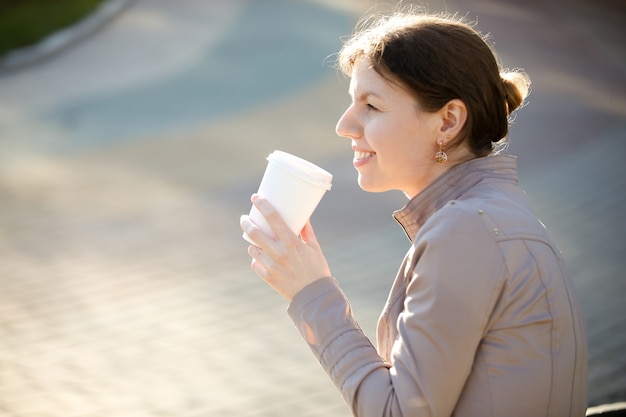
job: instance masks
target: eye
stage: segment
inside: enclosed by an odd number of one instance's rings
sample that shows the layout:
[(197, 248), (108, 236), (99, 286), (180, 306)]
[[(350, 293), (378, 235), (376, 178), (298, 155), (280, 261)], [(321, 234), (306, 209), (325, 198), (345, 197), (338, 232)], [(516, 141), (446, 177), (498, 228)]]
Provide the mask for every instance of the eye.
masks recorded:
[(374, 111), (378, 111), (378, 108), (371, 104), (367, 103), (366, 106), (368, 110)]

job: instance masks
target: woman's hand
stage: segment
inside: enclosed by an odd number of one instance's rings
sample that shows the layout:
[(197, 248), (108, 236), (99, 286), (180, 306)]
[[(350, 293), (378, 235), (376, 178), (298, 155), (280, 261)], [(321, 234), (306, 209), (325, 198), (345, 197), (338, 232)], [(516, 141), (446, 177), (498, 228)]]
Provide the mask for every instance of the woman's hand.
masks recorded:
[(266, 201), (255, 194), (252, 198), (252, 202), (257, 209), (265, 218), (276, 237), (267, 235), (254, 224), (247, 215), (241, 216), (240, 223), (242, 230), (258, 245), (249, 245), (248, 252), (253, 259), (251, 265), (252, 270), (277, 292), (289, 301), (304, 287), (321, 278), (331, 276), (329, 267), (315, 236), (310, 221), (305, 225), (301, 233), (301, 237), (294, 234), (283, 220), (277, 211)]

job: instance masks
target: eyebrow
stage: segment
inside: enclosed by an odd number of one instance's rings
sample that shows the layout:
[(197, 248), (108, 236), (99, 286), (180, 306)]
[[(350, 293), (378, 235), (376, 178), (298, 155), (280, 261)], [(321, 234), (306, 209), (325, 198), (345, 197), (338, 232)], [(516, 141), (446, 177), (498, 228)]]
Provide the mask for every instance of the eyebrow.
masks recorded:
[[(382, 99), (382, 96), (372, 91), (367, 91), (360, 93), (356, 98), (361, 101), (365, 101), (367, 98), (372, 97), (379, 99)], [(350, 89), (349, 93), (351, 97), (355, 98), (355, 97), (353, 91), (351, 90)]]

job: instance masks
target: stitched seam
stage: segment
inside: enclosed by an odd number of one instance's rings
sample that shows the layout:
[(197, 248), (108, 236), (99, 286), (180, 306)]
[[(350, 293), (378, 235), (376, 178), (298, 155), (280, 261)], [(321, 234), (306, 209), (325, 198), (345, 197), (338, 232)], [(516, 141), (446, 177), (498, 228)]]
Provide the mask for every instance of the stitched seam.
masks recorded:
[[(555, 348), (554, 331), (554, 318), (555, 316), (550, 298), (547, 296), (549, 292), (544, 280), (544, 277), (539, 268), (537, 268), (537, 273), (545, 294), (544, 296), (551, 319), (550, 326), (550, 346), (551, 368), (550, 395), (548, 401), (548, 415), (550, 415), (550, 410), (552, 409), (553, 395), (555, 376), (555, 366), (556, 360), (554, 357)], [(523, 245), (525, 246), (528, 253), (532, 258), (535, 265), (538, 265), (538, 261), (528, 245), (527, 240), (522, 240)]]

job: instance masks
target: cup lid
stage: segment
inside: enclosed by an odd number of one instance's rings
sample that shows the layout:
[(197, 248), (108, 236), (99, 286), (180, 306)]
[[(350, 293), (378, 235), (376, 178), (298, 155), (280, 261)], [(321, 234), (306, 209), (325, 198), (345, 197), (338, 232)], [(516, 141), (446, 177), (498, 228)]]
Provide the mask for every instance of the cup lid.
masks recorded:
[(301, 158), (283, 151), (276, 150), (267, 157), (267, 160), (277, 165), (283, 169), (305, 180), (328, 190), (331, 188), (332, 176), (329, 172), (310, 162)]

